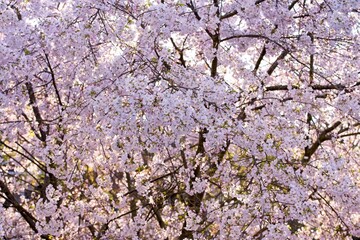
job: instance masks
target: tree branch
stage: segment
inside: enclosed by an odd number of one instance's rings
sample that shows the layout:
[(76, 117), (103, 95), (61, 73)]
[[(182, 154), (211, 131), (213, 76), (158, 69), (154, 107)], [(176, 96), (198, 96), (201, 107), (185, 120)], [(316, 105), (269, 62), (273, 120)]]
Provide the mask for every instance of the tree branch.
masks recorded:
[[(324, 85), (318, 84), (313, 84), (313, 85), (308, 86), (314, 90), (343, 90), (347, 87), (345, 85), (339, 84)], [(272, 86), (269, 86), (265, 87), (265, 91), (278, 91), (289, 90), (289, 86), (287, 85), (276, 85)], [(291, 88), (296, 89), (300, 89), (299, 86), (295, 85), (291, 85)]]
[(235, 35), (221, 39), (220, 42), (221, 42), (233, 39), (240, 38), (256, 38), (270, 40), (268, 37), (262, 35), (256, 34), (244, 34), (240, 35)]
[(220, 20), (222, 20), (228, 18), (229, 18), (236, 15), (238, 12), (237, 10), (233, 10), (233, 11), (227, 13), (221, 16), (220, 15)]
[(261, 63), (261, 62), (263, 59), (266, 53), (266, 49), (265, 45), (264, 45), (259, 57), (256, 63), (253, 72), (254, 70), (254, 74), (256, 74), (257, 71)]
[(48, 68), (49, 68), (49, 72), (51, 76), (52, 83), (54, 87), (55, 91), (59, 104), (60, 105), (62, 110), (63, 110), (63, 105), (57, 85), (55, 79), (55, 75), (53, 70), (49, 59), (48, 54), (45, 54), (45, 56)]
[(257, 0), (255, 3), (255, 5), (257, 5), (267, 0)]
[(38, 108), (36, 99), (32, 84), (30, 82), (26, 82), (25, 84), (27, 89), (30, 101), (31, 107), (32, 105), (33, 112), (35, 116), (36, 121), (37, 121), (40, 133), (40, 138), (38, 139), (44, 142), (46, 141), (47, 133), (47, 132), (43, 130), (44, 125), (43, 120), (41, 116), (39, 108)]
[(267, 72), (269, 76), (270, 75), (271, 75), (278, 65), (279, 61), (285, 58), (286, 56), (289, 52), (288, 50), (283, 50), (281, 54), (280, 55), (270, 67)]
[[(38, 229), (37, 231), (36, 226), (37, 219), (31, 215), (28, 211), (19, 204), (14, 196), (10, 191), (6, 184), (1, 179), (0, 181), (0, 188), (1, 192), (5, 194), (6, 198), (12, 205), (20, 214), (28, 224), (32, 230), (36, 233), (38, 233)], [(53, 238), (49, 235), (41, 235), (41, 238), (49, 240)]]
[(320, 134), (317, 139), (311, 146), (312, 147), (306, 147), (305, 149), (305, 153), (302, 159), (302, 164), (305, 165), (309, 163), (310, 159), (312, 156), (316, 151), (321, 144), (326, 141), (331, 139), (331, 135), (327, 135), (331, 132), (341, 124), (341, 123), (342, 122), (338, 121), (328, 128), (324, 129)]
[(299, 3), (299, 0), (295, 0), (288, 6), (288, 10), (290, 10), (295, 6), (298, 1)]

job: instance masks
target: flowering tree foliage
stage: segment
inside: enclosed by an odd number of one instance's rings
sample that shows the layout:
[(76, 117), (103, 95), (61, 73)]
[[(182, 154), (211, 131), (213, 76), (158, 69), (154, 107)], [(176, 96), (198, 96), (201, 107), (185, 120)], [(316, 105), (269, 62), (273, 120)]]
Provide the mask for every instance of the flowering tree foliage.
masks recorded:
[(83, 0), (1, 0), (0, 6), (0, 236), (4, 239), (293, 239), (348, 239), (360, 237), (360, 79), (360, 2), (355, 0)]

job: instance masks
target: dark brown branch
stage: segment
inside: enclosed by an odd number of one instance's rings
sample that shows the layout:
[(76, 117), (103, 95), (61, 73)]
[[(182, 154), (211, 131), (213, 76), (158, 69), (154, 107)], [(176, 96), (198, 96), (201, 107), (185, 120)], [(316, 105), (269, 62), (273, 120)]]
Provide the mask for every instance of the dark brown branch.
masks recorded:
[(310, 70), (309, 74), (310, 80), (310, 84), (313, 82), (314, 78), (314, 54), (311, 54), (310, 57)]
[[(311, 85), (314, 79), (314, 54), (310, 54), (310, 70), (309, 75), (310, 79), (310, 83)], [(313, 44), (314, 40), (314, 36), (313, 34), (309, 32), (307, 35), (311, 38), (311, 41)]]
[[(218, 23), (216, 29), (215, 28), (215, 33), (210, 35), (211, 39), (212, 37), (213, 45), (213, 49), (215, 50), (215, 54), (217, 54), (217, 51), (219, 47), (220, 41), (220, 23)], [(218, 58), (217, 55), (215, 55), (212, 61), (211, 66), (211, 77), (216, 77), (217, 75), (218, 62)], [(219, 19), (220, 17), (219, 3), (218, 0), (213, 0), (214, 5), (216, 8), (216, 15)]]
[(295, 0), (288, 6), (288, 10), (290, 10), (294, 7), (297, 2), (299, 2), (299, 0)]
[(254, 3), (257, 5), (267, 0), (258, 0)]
[[(192, 1), (189, 2), (191, 3), (186, 3), (187, 6), (191, 9), (194, 14), (196, 19), (199, 21), (201, 20), (201, 18), (197, 11), (197, 10), (194, 5)], [(212, 39), (213, 35), (208, 29), (205, 29), (206, 32)]]
[(236, 15), (238, 13), (237, 10), (233, 10), (233, 11), (227, 13), (221, 16), (220, 19), (221, 20), (228, 18), (229, 18)]
[(192, 231), (187, 230), (186, 227), (187, 223), (186, 225), (186, 219), (183, 225), (181, 235), (177, 238), (180, 240), (189, 239), (193, 239), (193, 236)]
[[(318, 72), (314, 71), (314, 75), (315, 74), (321, 78), (329, 83), (330, 85), (335, 86), (331, 81), (329, 81), (327, 77), (326, 77), (322, 74)], [(310, 67), (305, 63), (300, 60), (291, 54), (289, 54), (295, 61), (307, 68), (310, 69)], [(358, 84), (356, 84), (351, 87), (354, 87)]]
[(192, 1), (190, 1), (190, 3), (185, 4), (191, 9), (195, 16), (197, 20), (201, 20), (201, 18), (198, 13), (195, 7), (196, 6), (194, 6)]
[(30, 172), (29, 171), (23, 164), (22, 165), (20, 161), (18, 161), (18, 160), (7, 153), (3, 151), (3, 152), (7, 157), (11, 159), (24, 169), (25, 172), (34, 179), (37, 183), (38, 184), (40, 184), (39, 180)]
[[(255, 107), (250, 110), (255, 111), (263, 109), (265, 106), (266, 108), (266, 104), (262, 104), (262, 105)], [(284, 102), (293, 100), (293, 98), (291, 97), (287, 97), (289, 98), (280, 99), (276, 99), (283, 103)], [(318, 98), (323, 99), (327, 97), (327, 94), (318, 94), (320, 95), (316, 95), (315, 98), (318, 99)]]
[(256, 63), (253, 72), (254, 70), (254, 74), (256, 74), (257, 71), (261, 63), (261, 62), (263, 59), (266, 53), (266, 49), (265, 45), (264, 45), (259, 57)]
[(216, 77), (217, 73), (218, 59), (216, 55), (212, 61), (211, 66), (211, 77)]
[(308, 163), (309, 163), (310, 159), (312, 156), (316, 151), (321, 144), (326, 141), (331, 139), (331, 136), (328, 134), (330, 133), (342, 123), (339, 121), (337, 121), (331, 126), (322, 131), (315, 142), (310, 146), (312, 147), (306, 147), (305, 149), (305, 153), (302, 160), (302, 164), (305, 165)]
[(253, 235), (253, 239), (259, 240), (262, 239), (262, 234), (269, 229), (267, 227), (263, 227), (265, 228), (262, 228)]
[(196, 155), (205, 153), (204, 143), (206, 142), (206, 139), (204, 135), (209, 132), (208, 131), (205, 127), (204, 129), (199, 131), (199, 141), (197, 147), (198, 147), (196, 153)]
[(223, 147), (219, 153), (218, 158), (218, 163), (220, 164), (222, 161), (226, 153), (227, 152), (230, 145), (230, 140), (227, 140), (225, 146), (223, 146)]
[(268, 41), (269, 42), (273, 43), (278, 46), (285, 51), (288, 51), (287, 48), (278, 42), (266, 36), (258, 34), (242, 34), (240, 35), (235, 35), (227, 37), (226, 38), (220, 39), (220, 43), (221, 42), (233, 39), (244, 38), (251, 38), (264, 39)]
[[(105, 224), (104, 225), (108, 226), (110, 223), (129, 214), (131, 214), (135, 211), (139, 210), (140, 208), (141, 207), (136, 207), (136, 209), (131, 210), (116, 217), (110, 220)], [(151, 204), (145, 204), (143, 207), (149, 206)], [(106, 229), (104, 228), (107, 228), (103, 226), (102, 228)]]
[(341, 84), (338, 84), (324, 85), (315, 84), (311, 86), (314, 90), (342, 90), (346, 88), (347, 87)]
[(184, 150), (180, 150), (182, 162), (185, 169), (189, 168), (188, 167), (186, 157)]
[[(269, 86), (265, 87), (265, 91), (274, 91), (289, 90), (289, 86), (287, 85), (276, 85), (272, 86)], [(294, 85), (290, 86), (294, 89), (298, 89), (299, 87)]]
[(44, 142), (46, 141), (47, 133), (43, 128), (44, 126), (43, 120), (41, 116), (40, 111), (37, 105), (35, 94), (31, 83), (30, 82), (26, 82), (25, 84), (27, 89), (30, 100), (30, 104), (31, 104), (36, 121), (37, 121), (40, 133), (40, 140)]
[(342, 223), (346, 228), (348, 230), (349, 228), (345, 221), (343, 219), (330, 203), (330, 202), (317, 191), (316, 192), (316, 193), (326, 204), (335, 214), (338, 219), (340, 219), (340, 220)]
[[(153, 179), (148, 182), (153, 183), (162, 179), (170, 176), (176, 173), (181, 167), (178, 167), (178, 168), (171, 172), (160, 176)], [(133, 193), (137, 192), (137, 191), (135, 188), (125, 193), (123, 196), (126, 196)]]
[[(4, 145), (4, 146), (12, 151), (17, 153), (19, 154), (30, 161), (31, 162), (33, 163), (43, 171), (46, 172), (45, 166), (37, 161), (35, 160), (37, 159), (32, 159), (28, 156), (16, 149), (15, 149), (9, 145), (8, 145), (4, 142), (0, 140), (0, 144)], [(23, 148), (22, 146), (19, 147)]]
[[(343, 90), (347, 87), (345, 85), (339, 84), (323, 85), (319, 84), (315, 84), (308, 87), (312, 88), (314, 90)], [(265, 87), (265, 91), (276, 91), (289, 90), (289, 86), (287, 85), (276, 85), (272, 86), (269, 86)], [(290, 87), (294, 89), (299, 89), (299, 86), (293, 85)]]
[(256, 38), (269, 40), (269, 38), (265, 36), (256, 34), (245, 34), (241, 35), (235, 35), (221, 39), (220, 42), (221, 42), (233, 39), (242, 38)]
[(11, 8), (15, 11), (15, 15), (16, 14), (19, 21), (23, 20), (22, 19), (22, 16), (19, 9), (17, 9), (19, 8), (14, 5), (13, 5), (9, 8)]
[(150, 183), (152, 183), (167, 177), (172, 175), (178, 171), (181, 167), (178, 167), (177, 169), (169, 173), (163, 175), (154, 179), (150, 180)]
[(289, 52), (288, 50), (283, 50), (281, 54), (280, 55), (270, 67), (267, 72), (269, 74), (267, 75), (271, 75), (278, 65), (280, 60), (284, 59)]
[(186, 68), (186, 63), (184, 59), (184, 53), (183, 55), (184, 49), (180, 49), (175, 43), (173, 39), (174, 38), (170, 38), (171, 41), (175, 49), (179, 54), (180, 55), (179, 59), (182, 66)]
[(154, 208), (152, 208), (158, 222), (160, 227), (163, 229), (166, 229), (166, 224), (163, 220), (160, 212), (162, 212), (159, 210), (161, 209), (155, 206), (152, 207)]
[[(130, 210), (132, 211), (131, 213), (133, 221), (134, 219), (135, 218), (137, 214), (136, 199), (134, 198), (133, 197), (130, 201)], [(128, 190), (131, 191), (131, 189), (134, 189), (134, 181), (131, 177), (131, 176), (127, 171), (126, 173), (126, 179)]]
[[(0, 182), (0, 189), (3, 194), (5, 194), (6, 198), (11, 204), (19, 213), (24, 219), (28, 224), (32, 230), (36, 233), (38, 233), (38, 229), (37, 231), (36, 226), (37, 219), (30, 214), (27, 210), (20, 205), (13, 194), (10, 191), (6, 184), (1, 179)], [(44, 239), (51, 239), (50, 236), (46, 235), (45, 235), (40, 236)]]
[(94, 64), (97, 65), (98, 65), (98, 63), (96, 55), (94, 49), (94, 44), (93, 46), (88, 38), (88, 41), (89, 47), (92, 57), (93, 55)]
[[(98, 233), (98, 234), (95, 239), (97, 240), (101, 238), (106, 232), (109, 228), (109, 224), (114, 221), (123, 217), (129, 214), (130, 214), (134, 215), (132, 214), (141, 208), (139, 207), (137, 207), (133, 209), (112, 219), (103, 224), (101, 228)], [(92, 235), (95, 235), (95, 227), (94, 229), (93, 225), (90, 225), (89, 228), (90, 232), (91, 230)], [(146, 204), (142, 207), (146, 207), (150, 205), (151, 204)], [(90, 227), (91, 226), (91, 229)]]
[(41, 135), (38, 134), (35, 128), (32, 123), (32, 122), (24, 112), (21, 114), (29, 124), (31, 129), (34, 133), (37, 138), (40, 139), (41, 139)]
[(340, 135), (339, 138), (347, 137), (352, 136), (360, 135), (360, 132), (353, 132), (355, 133), (351, 133)]
[[(200, 192), (188, 197), (187, 203), (190, 208), (198, 214), (200, 211), (201, 203), (205, 192)], [(204, 154), (205, 152), (204, 144), (206, 141), (205, 134), (209, 131), (205, 128), (199, 131), (199, 137), (195, 159), (198, 154)], [(178, 238), (179, 239), (193, 239), (193, 231), (190, 231), (186, 229), (187, 224), (186, 217), (182, 227), (182, 231), (181, 234)], [(192, 188), (196, 178), (201, 178), (201, 175), (200, 164), (198, 164), (194, 172), (194, 176), (190, 178), (190, 187)]]
[[(219, 25), (216, 30), (215, 34), (212, 35), (213, 45), (213, 49), (215, 50), (215, 54), (217, 54), (217, 51), (220, 43), (219, 30)], [(213, 77), (213, 78), (217, 76), (218, 60), (218, 59), (217, 55), (215, 55), (211, 63), (211, 77)]]
[(61, 107), (63, 111), (63, 105), (60, 95), (59, 91), (57, 87), (57, 83), (56, 85), (54, 70), (53, 72), (52, 66), (49, 59), (48, 54), (45, 54), (46, 62), (47, 60), (47, 65), (49, 69), (51, 77), (52, 83), (54, 87), (57, 98), (60, 106), (61, 106)]
[(304, 15), (293, 16), (294, 19), (301, 18), (310, 17), (310, 15), (308, 14), (302, 14)]

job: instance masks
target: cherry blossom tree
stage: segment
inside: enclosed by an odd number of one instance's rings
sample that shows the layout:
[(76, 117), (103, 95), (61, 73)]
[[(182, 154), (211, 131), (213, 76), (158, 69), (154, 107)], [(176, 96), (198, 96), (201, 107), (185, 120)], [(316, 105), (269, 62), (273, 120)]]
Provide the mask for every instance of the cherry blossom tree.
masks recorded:
[(358, 239), (360, 235), (360, 55), (360, 2), (356, 0), (94, 0), (1, 0), (0, 8), (0, 236), (5, 239)]

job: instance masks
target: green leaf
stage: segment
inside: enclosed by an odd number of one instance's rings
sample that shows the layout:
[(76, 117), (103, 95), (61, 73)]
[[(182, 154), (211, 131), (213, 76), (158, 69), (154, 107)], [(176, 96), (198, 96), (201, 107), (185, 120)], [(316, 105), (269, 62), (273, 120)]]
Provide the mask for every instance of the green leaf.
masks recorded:
[(24, 50), (25, 55), (30, 55), (31, 53), (26, 47)]

